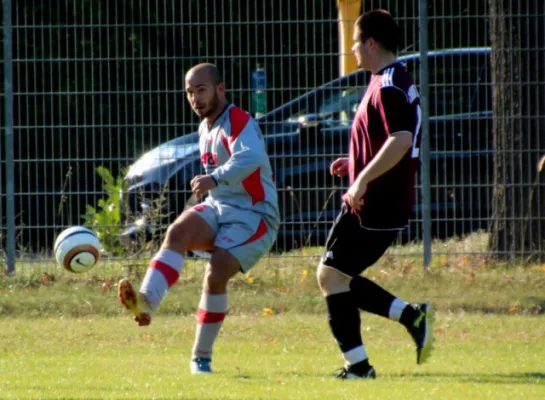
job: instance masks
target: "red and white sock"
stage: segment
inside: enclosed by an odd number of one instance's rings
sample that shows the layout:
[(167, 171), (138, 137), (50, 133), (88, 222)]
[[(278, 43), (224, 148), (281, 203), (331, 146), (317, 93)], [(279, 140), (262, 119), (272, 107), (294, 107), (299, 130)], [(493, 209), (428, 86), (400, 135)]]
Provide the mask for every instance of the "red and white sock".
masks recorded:
[(161, 249), (150, 262), (145, 276), (140, 288), (140, 293), (144, 294), (150, 305), (153, 310), (157, 308), (170, 287), (172, 287), (178, 280), (183, 268), (184, 259), (181, 253), (166, 249)]
[(193, 350), (193, 358), (201, 357), (211, 359), (213, 344), (221, 328), (227, 309), (227, 294), (208, 294), (203, 292), (200, 301), (197, 313), (197, 324), (196, 335)]

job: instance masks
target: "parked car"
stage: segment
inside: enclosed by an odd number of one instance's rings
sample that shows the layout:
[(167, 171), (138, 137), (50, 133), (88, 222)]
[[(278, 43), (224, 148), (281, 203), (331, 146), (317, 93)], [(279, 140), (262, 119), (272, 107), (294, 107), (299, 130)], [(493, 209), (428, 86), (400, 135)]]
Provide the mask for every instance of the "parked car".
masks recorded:
[[(257, 119), (266, 140), (278, 190), (282, 221), (275, 249), (284, 250), (309, 244), (322, 245), (325, 241), (328, 230), (341, 205), (341, 196), (348, 185), (347, 179), (334, 177), (329, 174), (329, 165), (336, 158), (347, 154), (351, 121), (370, 77), (369, 73), (360, 70), (334, 80), (291, 101)], [(432, 235), (442, 237), (463, 233), (486, 226), (491, 195), (491, 150), (492, 106), (489, 67), (490, 48), (461, 48), (429, 52), (429, 120)], [(125, 238), (132, 237), (139, 231), (150, 232), (158, 226), (166, 226), (191, 200), (190, 179), (202, 171), (198, 146), (198, 133), (192, 132), (160, 145), (144, 155), (131, 165), (125, 178), (126, 185), (121, 197), (124, 208), (134, 221), (123, 234)], [(415, 216), (403, 237), (410, 239), (422, 236), (420, 227), (422, 203), (418, 200), (415, 206)], [(400, 57), (419, 85), (419, 53), (413, 53)], [(154, 202), (160, 195), (164, 196), (161, 206), (161, 214), (169, 216), (159, 220), (149, 217)]]

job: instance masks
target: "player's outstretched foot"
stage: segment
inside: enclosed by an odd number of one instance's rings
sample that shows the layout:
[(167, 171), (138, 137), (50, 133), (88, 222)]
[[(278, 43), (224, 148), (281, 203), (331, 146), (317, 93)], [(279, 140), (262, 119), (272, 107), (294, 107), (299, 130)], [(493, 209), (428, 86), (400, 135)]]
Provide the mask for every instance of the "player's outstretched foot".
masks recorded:
[(124, 307), (130, 311), (134, 315), (134, 319), (138, 324), (140, 326), (148, 326), (151, 322), (151, 314), (152, 316), (151, 308), (142, 294), (135, 291), (130, 282), (126, 279), (121, 279), (118, 284), (118, 297)]
[(376, 372), (374, 368), (369, 364), (367, 360), (365, 360), (358, 363), (351, 365), (347, 367), (343, 367), (339, 374), (335, 378), (342, 379), (376, 379)]
[(212, 373), (211, 365), (211, 361), (210, 359), (197, 357), (191, 360), (190, 365), (191, 375), (200, 374)]
[(411, 326), (407, 327), (407, 329), (411, 335), (416, 345), (417, 357), (417, 364), (422, 364), (430, 357), (433, 346), (433, 326), (435, 318), (434, 314), (434, 310), (430, 304), (420, 304), (414, 306), (419, 315)]

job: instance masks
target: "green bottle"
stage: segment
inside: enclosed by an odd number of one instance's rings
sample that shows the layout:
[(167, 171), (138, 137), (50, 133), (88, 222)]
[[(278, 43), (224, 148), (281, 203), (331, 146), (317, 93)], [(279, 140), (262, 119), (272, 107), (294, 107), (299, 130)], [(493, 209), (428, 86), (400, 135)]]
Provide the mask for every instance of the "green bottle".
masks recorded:
[(266, 78), (265, 69), (261, 64), (257, 64), (257, 68), (252, 73), (252, 81), (251, 104), (251, 113), (253, 113), (255, 118), (259, 118), (265, 114), (267, 110)]

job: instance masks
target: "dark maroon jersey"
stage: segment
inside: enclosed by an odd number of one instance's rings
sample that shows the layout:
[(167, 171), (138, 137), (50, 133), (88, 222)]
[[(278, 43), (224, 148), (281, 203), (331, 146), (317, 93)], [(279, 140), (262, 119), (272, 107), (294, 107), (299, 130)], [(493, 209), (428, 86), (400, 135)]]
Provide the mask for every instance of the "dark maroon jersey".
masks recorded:
[(389, 136), (401, 131), (408, 131), (413, 133), (413, 145), (398, 164), (384, 174), (368, 184), (361, 213), (362, 226), (379, 229), (400, 228), (407, 225), (414, 203), (414, 195), (415, 173), (419, 165), (421, 112), (418, 91), (411, 77), (402, 63), (397, 62), (385, 68), (373, 76), (356, 113), (351, 130), (349, 158), (349, 177), (351, 185), (358, 175), (375, 157)]

